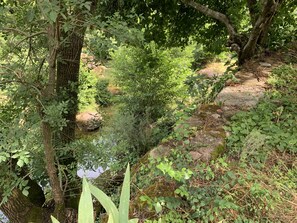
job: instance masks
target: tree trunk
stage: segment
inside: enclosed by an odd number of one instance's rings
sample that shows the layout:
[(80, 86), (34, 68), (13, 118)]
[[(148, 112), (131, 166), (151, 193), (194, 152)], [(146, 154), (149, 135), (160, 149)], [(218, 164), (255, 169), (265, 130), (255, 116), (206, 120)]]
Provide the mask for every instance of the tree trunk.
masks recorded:
[[(44, 147), (45, 161), (46, 169), (52, 191), (53, 198), (55, 202), (55, 206), (54, 215), (60, 222), (64, 222), (65, 218), (65, 210), (64, 193), (62, 189), (58, 175), (58, 170), (56, 164), (56, 152), (54, 148), (53, 139), (53, 130), (48, 121), (44, 120), (44, 112), (41, 108), (40, 113), (42, 124), (41, 124), (43, 143)], [(48, 25), (48, 37), (49, 51), (48, 62), (49, 66), (48, 77), (48, 82), (46, 86), (42, 92), (42, 99), (47, 103), (51, 103), (55, 98), (56, 68), (56, 63), (58, 48), (59, 50), (60, 38), (59, 39), (60, 31), (59, 22), (57, 18), (57, 22)]]
[[(80, 62), (80, 57), (83, 44), (84, 35), (86, 30), (83, 26), (83, 28), (67, 33), (62, 33), (63, 40), (64, 42), (60, 49), (57, 64), (57, 80), (56, 84), (57, 94), (60, 101), (68, 101), (67, 108), (67, 113), (63, 116), (67, 120), (67, 124), (58, 135), (59, 145), (62, 148), (75, 139), (76, 120), (76, 116), (78, 109), (78, 93)], [(65, 195), (65, 201), (66, 207), (77, 208), (78, 204), (78, 199), (80, 192), (80, 186), (74, 181), (69, 181), (71, 172), (76, 172), (77, 162), (72, 153), (69, 152), (59, 157), (59, 164), (62, 165), (67, 166), (65, 173), (66, 178), (64, 178), (62, 184), (64, 185)]]
[[(254, 0), (247, 0), (247, 6), (250, 12), (251, 22), (253, 26), (252, 30), (248, 37), (247, 42), (243, 36), (243, 35), (238, 34), (235, 28), (228, 17), (222, 13), (216, 11), (209, 8), (208, 6), (200, 4), (193, 0), (180, 0), (185, 4), (195, 9), (201, 13), (205, 15), (215, 19), (223, 23), (226, 27), (228, 31), (229, 37), (229, 46), (234, 49), (238, 52), (238, 58), (239, 64), (243, 64), (247, 60), (254, 56), (256, 52), (257, 44), (263, 44), (267, 35), (268, 30), (271, 25), (272, 20), (279, 6), (284, 0), (264, 0), (262, 10), (258, 10), (259, 5), (258, 1)], [(237, 46), (231, 46), (235, 44)]]
[(39, 207), (33, 205), (28, 198), (21, 193), (22, 192), (17, 189), (13, 189), (15, 190), (12, 190), (11, 195), (8, 200), (8, 201), (2, 204), (1, 206), (1, 210), (6, 216), (9, 220), (10, 223), (26, 223), (30, 222), (35, 223), (47, 223), (51, 222), (50, 219), (50, 211), (47, 209)]
[(67, 113), (64, 118), (68, 121), (66, 126), (62, 129), (61, 134), (59, 138), (61, 140), (62, 144), (66, 144), (74, 140), (75, 136), (75, 129), (76, 125), (75, 121), (78, 108), (78, 84), (79, 78), (80, 60), (81, 50), (82, 50), (85, 28), (81, 28), (80, 30), (76, 30), (73, 32), (63, 34), (63, 40), (65, 43), (61, 46), (58, 57), (57, 70), (57, 81), (56, 86), (57, 90), (57, 94), (60, 100), (64, 101), (68, 101), (68, 106)]
[(261, 13), (258, 17), (249, 36), (249, 38), (247, 42), (243, 48), (241, 50), (239, 54), (239, 64), (242, 64), (247, 60), (254, 56), (257, 46), (261, 40), (261, 35), (262, 35), (266, 32), (268, 32), (268, 30), (271, 24), (271, 22), (279, 6), (282, 2), (282, 0), (277, 1), (271, 0), (266, 0), (264, 7)]

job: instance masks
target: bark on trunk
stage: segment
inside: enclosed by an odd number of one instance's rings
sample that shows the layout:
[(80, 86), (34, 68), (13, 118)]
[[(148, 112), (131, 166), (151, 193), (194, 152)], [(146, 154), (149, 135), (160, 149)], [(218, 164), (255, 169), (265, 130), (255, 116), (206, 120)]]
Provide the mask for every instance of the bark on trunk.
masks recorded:
[(59, 138), (62, 144), (66, 144), (74, 140), (75, 136), (75, 129), (76, 125), (75, 121), (76, 115), (78, 108), (78, 82), (79, 78), (80, 58), (84, 38), (85, 28), (80, 29), (70, 33), (64, 33), (63, 36), (64, 44), (61, 46), (58, 57), (57, 70), (57, 82), (56, 84), (58, 97), (62, 100), (69, 100), (68, 105), (67, 113), (64, 118), (68, 121), (66, 126), (62, 129), (61, 134)]
[(4, 213), (11, 223), (26, 223), (30, 222), (35, 223), (46, 223), (50, 222), (50, 211), (44, 208), (37, 207), (32, 204), (28, 198), (21, 193), (18, 189), (14, 189), (11, 193), (11, 195), (8, 200), (8, 201), (1, 205), (0, 209)]
[[(67, 125), (59, 133), (58, 138), (60, 146), (64, 146), (71, 142), (75, 139), (76, 117), (77, 112), (78, 108), (78, 92), (80, 61), (81, 50), (82, 50), (85, 29), (84, 27), (80, 29), (76, 30), (69, 33), (63, 33), (63, 40), (65, 41), (61, 47), (59, 53), (57, 65), (57, 81), (56, 83), (57, 93), (59, 100), (64, 101), (68, 100), (67, 114), (64, 115), (64, 117), (67, 121)], [(67, 207), (77, 208), (78, 204), (78, 199), (80, 192), (80, 185), (73, 181), (71, 182), (64, 178), (62, 184), (64, 185), (65, 195), (65, 203)], [(72, 153), (68, 152), (67, 154), (62, 155), (59, 160), (59, 164), (67, 166), (67, 170), (65, 171), (66, 179), (71, 172), (76, 172), (76, 168), (77, 162)]]
[(235, 28), (228, 17), (222, 13), (215, 11), (204, 5), (202, 5), (193, 0), (180, 0), (185, 4), (193, 8), (207, 16), (211, 17), (223, 23), (226, 27), (228, 31), (229, 37), (229, 45), (238, 52), (238, 60), (239, 64), (243, 64), (247, 60), (254, 56), (256, 52), (257, 44), (262, 44), (266, 37), (273, 18), (279, 6), (283, 0), (265, 0), (262, 7), (262, 10), (258, 10), (257, 0), (247, 0), (247, 4), (250, 14), (251, 19), (253, 26), (252, 30), (247, 40), (242, 35), (238, 34)]
[(246, 60), (250, 59), (251, 57), (255, 55), (256, 48), (258, 43), (261, 42), (261, 35), (268, 31), (269, 28), (271, 24), (271, 22), (279, 6), (282, 2), (282, 0), (277, 1), (273, 0), (266, 0), (262, 11), (254, 25), (247, 42), (241, 51), (239, 55), (239, 64), (243, 64)]
[[(56, 153), (54, 149), (53, 140), (53, 133), (52, 129), (50, 125), (46, 120), (42, 120), (42, 125), (41, 125), (43, 141), (44, 148), (46, 169), (49, 179), (52, 190), (52, 193), (55, 204), (54, 216), (61, 222), (64, 222), (65, 218), (65, 209), (64, 194), (60, 184), (60, 181), (58, 177), (58, 172), (56, 164)], [(59, 46), (59, 35), (60, 29), (58, 20), (54, 24), (50, 24), (48, 28), (49, 53), (48, 62), (49, 65), (48, 82), (45, 88), (42, 92), (42, 97), (45, 102), (51, 102), (55, 97), (56, 70), (56, 65), (57, 53)], [(40, 115), (42, 119), (44, 119), (44, 115), (42, 109), (40, 109)]]

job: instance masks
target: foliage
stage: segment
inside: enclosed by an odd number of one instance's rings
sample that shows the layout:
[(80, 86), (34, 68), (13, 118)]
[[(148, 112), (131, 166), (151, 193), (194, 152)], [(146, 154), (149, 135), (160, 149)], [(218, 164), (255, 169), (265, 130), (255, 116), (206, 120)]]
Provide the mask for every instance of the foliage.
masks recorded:
[[(94, 219), (92, 195), (100, 202), (106, 211), (109, 216), (108, 223), (127, 223), (129, 222), (134, 223), (138, 222), (138, 219), (129, 219), (129, 211), (130, 189), (130, 168), (128, 164), (125, 174), (120, 200), (120, 204), (118, 210), (115, 205), (109, 197), (102, 191), (98, 188), (87, 182), (87, 181), (84, 177), (83, 182), (82, 192), (79, 204), (78, 219), (78, 223), (93, 223)], [(52, 215), (52, 223), (59, 223)]]
[[(234, 116), (227, 130), (231, 133), (227, 140), (228, 154), (206, 163), (194, 162), (186, 151), (193, 149), (187, 141), (190, 133), (188, 127), (181, 125), (172, 136), (180, 143), (170, 143), (176, 148), (164, 158), (150, 159), (148, 163), (144, 162), (137, 174), (135, 182), (137, 188), (142, 188), (143, 193), (137, 201), (141, 203), (144, 213), (140, 213), (148, 223), (168, 222), (288, 222), (296, 220), (296, 212), (293, 205), (296, 194), (296, 177), (297, 165), (295, 156), (297, 147), (296, 142), (296, 107), (295, 92), (296, 69), (291, 66), (281, 66), (273, 71), (269, 81), (273, 88), (256, 108), (248, 112), (243, 112)], [(161, 185), (172, 185), (167, 188), (160, 187), (162, 191), (153, 192), (152, 188)]]
[[(135, 4), (136, 12), (142, 13), (142, 17), (140, 21), (145, 26), (145, 38), (154, 40), (162, 44), (166, 43), (170, 46), (185, 44), (187, 43), (190, 37), (197, 38), (198, 42), (210, 48), (215, 45), (218, 46), (217, 42), (221, 42), (221, 34), (225, 37), (226, 33), (217, 22), (197, 12), (191, 8), (186, 6), (178, 1), (142, 1)], [(232, 8), (231, 3), (219, 4), (215, 1), (208, 1), (207, 4), (212, 8), (226, 12), (228, 8)], [(238, 10), (235, 15), (243, 16)], [(212, 35), (210, 39), (210, 33), (216, 33), (215, 38)]]
[(273, 49), (279, 48), (284, 46), (285, 44), (290, 43), (296, 41), (296, 37), (295, 33), (297, 32), (297, 13), (296, 2), (292, 1), (285, 1), (279, 11), (275, 19), (274, 20), (270, 30), (269, 35), (267, 39), (267, 46)]
[(228, 140), (228, 145), (232, 147), (235, 153), (239, 153), (246, 148), (249, 148), (249, 145), (244, 146), (245, 141), (255, 133), (255, 131), (262, 135), (263, 141), (265, 138), (265, 145), (271, 148), (276, 148), (281, 151), (293, 152), (296, 153), (297, 143), (296, 139), (297, 135), (297, 131), (295, 123), (297, 122), (296, 104), (286, 98), (282, 99), (279, 99), (277, 104), (273, 103), (273, 101), (269, 101), (269, 98), (265, 98), (266, 102), (261, 102), (258, 107), (254, 110), (249, 112), (244, 113), (240, 113), (236, 115), (232, 118), (233, 123), (231, 124), (229, 129), (232, 135)]
[(296, 92), (297, 78), (297, 69), (295, 68), (291, 65), (285, 65), (281, 66), (278, 66), (280, 67), (274, 69), (268, 80), (268, 82), (276, 91), (281, 93), (282, 95), (286, 95), (293, 96)]
[[(156, 213), (153, 218), (146, 217), (147, 222), (225, 222), (270, 222), (276, 219), (274, 215), (275, 210), (281, 213), (279, 208), (286, 199), (292, 199), (296, 186), (293, 182), (296, 180), (296, 176), (290, 179), (291, 174), (296, 171), (296, 162), (292, 168), (288, 168), (291, 164), (280, 157), (281, 163), (270, 163), (265, 169), (254, 169), (256, 161), (254, 161), (254, 166), (250, 165), (250, 159), (242, 160), (237, 164), (225, 157), (214, 160), (209, 163), (198, 163), (195, 167), (190, 157), (179, 152), (175, 152), (166, 158), (157, 160), (151, 160), (147, 166), (143, 166), (137, 178), (137, 188), (143, 188), (146, 194), (141, 196), (139, 201)], [(151, 185), (159, 184), (161, 181), (163, 185), (169, 182), (174, 182), (176, 187), (167, 189), (175, 192), (171, 195), (166, 195), (170, 191), (162, 191), (160, 197), (159, 193), (153, 194), (145, 189)], [(263, 168), (264, 161), (258, 160), (258, 162)], [(274, 159), (274, 153), (269, 156), (269, 159)], [(146, 216), (146, 213), (141, 213), (142, 216)], [(253, 157), (257, 157), (257, 154), (253, 154)], [(282, 214), (285, 216), (285, 209)], [(293, 212), (288, 211), (292, 216)], [(278, 175), (282, 176), (280, 179)]]
[[(64, 204), (68, 205), (69, 191), (73, 189), (72, 179), (75, 178), (74, 170), (77, 163), (73, 155), (73, 151), (64, 144), (74, 138), (75, 122), (75, 114), (77, 107), (77, 96), (79, 61), (84, 32), (89, 23), (92, 1), (12, 1), (8, 0), (0, 2), (1, 56), (0, 74), (1, 92), (5, 92), (5, 103), (1, 103), (1, 143), (0, 148), (3, 153), (1, 157), (1, 179), (0, 192), (1, 202), (5, 202), (13, 189), (24, 192), (13, 199), (12, 204), (25, 196), (33, 203), (21, 210), (30, 218), (35, 208), (35, 201), (44, 198), (47, 189), (51, 186), (53, 187), (49, 196), (60, 193), (61, 206), (55, 199), (56, 214), (63, 209)], [(18, 206), (13, 204), (9, 207), (8, 218), (13, 218), (19, 211)], [(37, 186), (36, 197), (32, 197), (29, 188), (31, 181)], [(73, 126), (62, 134), (60, 130), (65, 130), (69, 125)], [(43, 215), (42, 211), (38, 212), (34, 211), (34, 215)], [(58, 155), (68, 153), (62, 158)], [(62, 98), (66, 92), (71, 93)], [(68, 133), (73, 135), (67, 138)], [(66, 195), (61, 191), (67, 191)], [(0, 209), (5, 208), (1, 204)], [(67, 177), (72, 174), (72, 178)]]
[(125, 106), (125, 109), (131, 112), (136, 116), (140, 115), (149, 114), (149, 117), (154, 121), (163, 116), (168, 109), (168, 106), (179, 96), (183, 93), (183, 80), (192, 72), (189, 68), (191, 64), (191, 51), (187, 50), (182, 51), (176, 48), (169, 50), (160, 49), (152, 42), (142, 48), (132, 47), (122, 47), (112, 55), (113, 59), (110, 66), (113, 68), (113, 74), (122, 89), (124, 95), (121, 99)]
[[(231, 133), (231, 135), (228, 139), (228, 145), (233, 149), (232, 152), (239, 154), (246, 149), (251, 149), (248, 142), (250, 137), (254, 138), (256, 134), (260, 134), (264, 144), (270, 148), (288, 152), (297, 153), (297, 134), (296, 123), (297, 111), (295, 95), (296, 93), (296, 84), (297, 70), (291, 66), (281, 66), (273, 71), (271, 76), (268, 81), (273, 87), (272, 91), (268, 94), (256, 108), (249, 112), (242, 112), (236, 115), (232, 119), (233, 121), (228, 129)], [(260, 144), (258, 147), (262, 147)]]
[(81, 66), (79, 78), (79, 92), (78, 96), (79, 104), (79, 110), (82, 111), (87, 109), (90, 107), (95, 107), (94, 105), (96, 104), (95, 99), (98, 93), (97, 86), (99, 82), (95, 75), (92, 72), (88, 71), (87, 67), (83, 66)]
[(226, 83), (229, 79), (234, 79), (234, 77), (232, 73), (225, 73), (224, 75), (220, 76), (216, 76), (212, 78), (209, 78), (204, 75), (201, 74), (189, 76), (185, 82), (185, 83), (188, 87), (188, 93), (199, 103), (207, 103), (212, 102), (214, 101), (216, 97), (224, 87)]
[(127, 3), (123, 3), (123, 8), (127, 9), (134, 6), (136, 12), (141, 16), (139, 24), (143, 26), (144, 30), (145, 39), (156, 41), (159, 44), (169, 46), (184, 46), (188, 44), (189, 40), (193, 40), (200, 44), (203, 44), (208, 51), (218, 53), (225, 51), (227, 47), (238, 53), (238, 59), (240, 64), (247, 59), (249, 59), (268, 45), (275, 46), (279, 43), (283, 43), (295, 39), (294, 36), (296, 16), (296, 4), (294, 0), (286, 1), (267, 2), (255, 1), (243, 1), (239, 0), (233, 1), (223, 2), (216, 0), (175, 0), (169, 2), (165, 0), (147, 0), (145, 1), (131, 1)]
[(143, 47), (128, 47), (122, 46), (112, 54), (113, 59), (110, 64), (113, 69), (113, 75), (120, 87), (123, 94), (118, 97), (121, 104), (120, 111), (115, 117), (111, 130), (106, 134), (108, 139), (112, 142), (110, 151), (115, 151), (114, 157), (130, 158), (138, 156), (145, 153), (148, 149), (155, 145), (165, 136), (171, 131), (174, 120), (171, 116), (171, 109), (176, 99), (184, 97), (185, 89), (183, 82), (186, 76), (190, 74), (191, 59), (191, 53), (192, 49), (188, 48), (183, 51), (177, 48), (169, 49), (159, 49), (153, 42)]
[(104, 107), (108, 106), (112, 103), (111, 98), (112, 96), (108, 89), (109, 81), (108, 79), (101, 79), (97, 82), (96, 87), (96, 91), (95, 100), (97, 104)]
[[(87, 36), (85, 42), (89, 53), (95, 56), (96, 59), (103, 62), (107, 60), (111, 59), (111, 53), (118, 48), (121, 44), (126, 44), (136, 46), (140, 46), (144, 40), (143, 37), (143, 32), (139, 29), (130, 24), (136, 23), (135, 21), (139, 20), (139, 16), (135, 15), (133, 11), (129, 10), (129, 13), (123, 17), (117, 12), (116, 12), (111, 16), (104, 17), (100, 24), (97, 23), (99, 29), (91, 30)], [(103, 11), (104, 9), (103, 4), (108, 4), (108, 1), (100, 3)], [(111, 13), (109, 12), (102, 12), (105, 13)], [(104, 7), (109, 7), (108, 5)]]

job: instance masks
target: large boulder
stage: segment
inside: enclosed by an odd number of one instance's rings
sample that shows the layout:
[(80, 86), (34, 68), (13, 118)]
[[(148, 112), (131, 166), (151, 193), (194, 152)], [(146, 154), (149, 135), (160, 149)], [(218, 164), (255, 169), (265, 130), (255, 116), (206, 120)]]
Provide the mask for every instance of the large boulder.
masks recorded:
[(76, 118), (76, 122), (78, 127), (81, 131), (94, 131), (100, 128), (102, 123), (102, 117), (99, 113), (95, 112), (90, 112), (86, 111), (88, 112), (84, 112), (77, 114)]

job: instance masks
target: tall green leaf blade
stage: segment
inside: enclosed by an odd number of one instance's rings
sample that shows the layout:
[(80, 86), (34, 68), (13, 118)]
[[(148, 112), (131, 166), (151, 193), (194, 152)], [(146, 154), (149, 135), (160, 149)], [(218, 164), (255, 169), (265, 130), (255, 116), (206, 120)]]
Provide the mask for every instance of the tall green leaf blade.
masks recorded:
[(130, 167), (128, 163), (128, 165), (125, 174), (124, 180), (123, 184), (120, 198), (119, 213), (120, 223), (128, 223), (129, 215), (129, 209), (130, 191)]
[(51, 216), (52, 223), (60, 223), (55, 217)]
[(84, 177), (83, 180), (83, 187), (82, 192), (79, 203), (78, 218), (78, 223), (94, 223), (94, 219), (93, 206), (92, 197), (88, 182), (87, 181)]
[(98, 200), (102, 205), (107, 212), (109, 216), (110, 219), (111, 217), (113, 221), (110, 221), (115, 223), (119, 222), (119, 213), (115, 205), (109, 197), (102, 191), (96, 187), (89, 183), (89, 185), (91, 192)]

